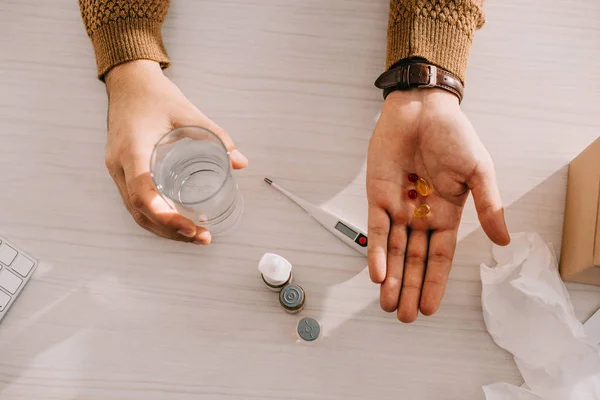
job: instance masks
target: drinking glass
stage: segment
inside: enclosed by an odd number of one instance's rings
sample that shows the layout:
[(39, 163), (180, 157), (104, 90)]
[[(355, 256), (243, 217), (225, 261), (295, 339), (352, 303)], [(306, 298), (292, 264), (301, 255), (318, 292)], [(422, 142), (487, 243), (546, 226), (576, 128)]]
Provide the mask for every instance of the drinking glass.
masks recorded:
[(231, 172), (231, 164), (228, 152), (224, 144), (217, 135), (205, 128), (198, 126), (183, 126), (175, 129), (164, 135), (154, 147), (150, 163), (150, 173), (158, 191), (166, 202), (174, 209), (198, 225), (206, 228), (214, 235), (222, 234), (232, 229), (238, 221), (242, 213), (243, 201)]

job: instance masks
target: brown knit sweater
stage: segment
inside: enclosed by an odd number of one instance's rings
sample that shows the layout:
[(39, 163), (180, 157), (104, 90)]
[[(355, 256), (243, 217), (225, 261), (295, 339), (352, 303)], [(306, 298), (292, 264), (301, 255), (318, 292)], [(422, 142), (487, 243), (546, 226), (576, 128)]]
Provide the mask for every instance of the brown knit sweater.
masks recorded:
[[(414, 57), (424, 58), (430, 62), (457, 75), (464, 82), (466, 67), (475, 30), (480, 28), (484, 23), (485, 19), (482, 8), (483, 0), (390, 0), (387, 52), (387, 68), (403, 59)], [(79, 0), (83, 20), (95, 50), (99, 77), (103, 79), (104, 75), (114, 66), (124, 62), (139, 59), (149, 59), (159, 62), (164, 69), (169, 65), (169, 59), (161, 39), (161, 28), (168, 11), (170, 0)]]

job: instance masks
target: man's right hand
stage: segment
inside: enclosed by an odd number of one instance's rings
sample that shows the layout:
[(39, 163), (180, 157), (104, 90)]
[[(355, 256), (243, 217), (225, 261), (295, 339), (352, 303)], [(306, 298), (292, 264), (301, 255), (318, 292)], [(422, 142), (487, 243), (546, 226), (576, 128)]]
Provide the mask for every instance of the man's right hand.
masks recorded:
[(136, 60), (114, 67), (105, 78), (109, 101), (106, 165), (119, 190), (124, 203), (136, 222), (145, 229), (159, 236), (181, 241), (203, 244), (209, 244), (212, 238), (209, 232), (173, 210), (160, 196), (151, 178), (149, 168), (151, 154), (154, 146), (165, 133), (177, 127), (188, 125), (197, 125), (207, 128), (219, 136), (229, 151), (233, 169), (240, 169), (246, 167), (248, 160), (235, 147), (229, 135), (197, 109), (169, 79), (165, 77), (158, 63), (147, 60)]
[[(439, 307), (448, 281), (456, 246), (459, 225), (465, 202), (471, 191), (482, 228), (491, 240), (499, 245), (507, 245), (510, 241), (492, 159), (466, 116), (460, 108), (458, 98), (451, 93), (438, 88), (430, 89), (415, 88), (407, 91), (393, 91), (385, 100), (382, 112), (370, 141), (367, 164), (367, 195), (369, 203), (369, 235), (368, 262), (371, 279), (380, 285), (380, 303), (383, 310), (390, 312), (397, 311), (398, 320), (412, 323), (420, 313), (431, 316)], [(417, 187), (407, 179), (411, 172), (426, 180), (430, 189), (428, 197), (409, 198), (408, 191)], [(429, 212), (417, 217), (413, 212), (426, 202)]]

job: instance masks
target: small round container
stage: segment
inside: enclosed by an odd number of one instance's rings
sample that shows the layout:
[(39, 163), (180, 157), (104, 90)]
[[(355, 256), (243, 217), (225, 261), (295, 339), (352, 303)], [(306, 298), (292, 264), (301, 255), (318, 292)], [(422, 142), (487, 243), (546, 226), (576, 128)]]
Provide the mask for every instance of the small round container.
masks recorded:
[(293, 314), (297, 313), (303, 309), (305, 302), (305, 294), (303, 289), (298, 285), (292, 284), (284, 287), (281, 291), (279, 296), (279, 300), (282, 307), (289, 313)]
[(286, 286), (292, 283), (293, 277), (293, 275), (290, 271), (290, 274), (288, 280), (282, 283), (280, 283), (269, 281), (262, 273), (261, 276), (263, 281), (269, 289), (275, 292), (281, 292), (282, 289)]
[(265, 253), (258, 262), (258, 269), (261, 274), (261, 277), (266, 286), (272, 291), (279, 292), (287, 285), (292, 283), (292, 264), (282, 256), (272, 253)]
[(297, 327), (297, 332), (300, 338), (306, 342), (310, 342), (314, 341), (318, 339), (321, 333), (321, 326), (319, 322), (313, 318), (307, 317), (302, 319), (299, 323)]

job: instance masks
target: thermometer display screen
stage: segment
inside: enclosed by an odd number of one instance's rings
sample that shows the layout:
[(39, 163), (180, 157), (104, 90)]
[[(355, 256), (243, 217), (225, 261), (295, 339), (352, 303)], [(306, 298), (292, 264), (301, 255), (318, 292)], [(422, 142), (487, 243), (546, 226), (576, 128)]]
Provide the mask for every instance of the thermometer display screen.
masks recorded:
[(341, 222), (338, 222), (335, 227), (336, 229), (348, 237), (353, 240), (357, 237), (358, 233), (353, 230), (345, 225)]

